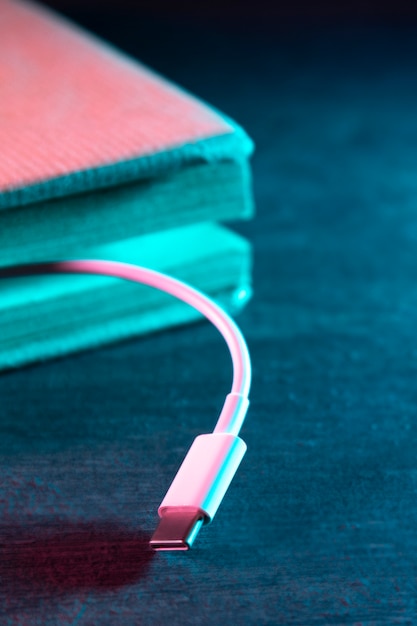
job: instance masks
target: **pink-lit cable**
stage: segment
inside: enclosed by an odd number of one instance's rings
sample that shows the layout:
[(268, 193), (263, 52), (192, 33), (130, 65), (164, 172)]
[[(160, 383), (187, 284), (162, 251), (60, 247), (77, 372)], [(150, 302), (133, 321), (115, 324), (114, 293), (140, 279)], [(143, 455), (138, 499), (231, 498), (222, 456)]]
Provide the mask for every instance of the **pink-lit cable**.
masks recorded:
[(251, 379), (251, 368), (249, 354), (244, 338), (236, 325), (223, 309), (199, 291), (184, 283), (167, 275), (139, 266), (119, 262), (96, 260), (69, 260), (16, 266), (0, 269), (0, 278), (62, 273), (95, 274), (116, 277), (148, 285), (164, 291), (194, 307), (214, 324), (223, 336), (229, 348), (233, 363), (233, 382), (231, 391), (228, 395), (213, 433), (200, 435), (194, 441), (158, 509), (160, 521), (150, 541), (150, 546), (156, 550), (186, 550), (191, 547), (202, 526), (211, 522), (246, 451), (246, 445), (238, 435), (249, 404), (248, 396)]
[(201, 292), (185, 283), (172, 277), (150, 269), (126, 263), (102, 260), (66, 260), (62, 261), (22, 265), (5, 268), (0, 268), (0, 278), (46, 274), (69, 273), (106, 275), (145, 284), (163, 291), (185, 302), (197, 310), (215, 325), (224, 338), (229, 348), (233, 364), (233, 381), (231, 391), (227, 398), (214, 432), (229, 432), (237, 435), (244, 419), (248, 405), (248, 397), (251, 381), (251, 368), (250, 359), (246, 343), (238, 327), (224, 310)]

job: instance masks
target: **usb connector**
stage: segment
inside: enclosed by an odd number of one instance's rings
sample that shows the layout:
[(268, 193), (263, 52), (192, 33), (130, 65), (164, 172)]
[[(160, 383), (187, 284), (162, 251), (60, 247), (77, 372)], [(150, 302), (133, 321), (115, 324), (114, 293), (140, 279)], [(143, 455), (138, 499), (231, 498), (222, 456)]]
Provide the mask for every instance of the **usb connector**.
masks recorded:
[(202, 513), (199, 509), (189, 508), (177, 508), (172, 507), (164, 512), (150, 542), (150, 546), (155, 550), (188, 550), (192, 545), (204, 521), (204, 517)]
[(194, 441), (158, 510), (160, 521), (150, 543), (151, 547), (156, 550), (188, 550), (191, 546), (202, 525), (210, 522), (214, 516), (246, 451), (246, 444), (238, 437), (229, 433), (213, 433), (198, 436)]

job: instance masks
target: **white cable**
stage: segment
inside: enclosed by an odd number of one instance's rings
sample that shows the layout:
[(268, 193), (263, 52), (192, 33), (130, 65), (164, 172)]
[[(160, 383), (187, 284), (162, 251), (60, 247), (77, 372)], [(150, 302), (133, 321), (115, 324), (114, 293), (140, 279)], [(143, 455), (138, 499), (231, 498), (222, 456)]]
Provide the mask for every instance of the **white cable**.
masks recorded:
[(246, 450), (246, 446), (238, 435), (249, 405), (248, 395), (251, 381), (251, 367), (249, 353), (244, 339), (238, 327), (225, 311), (204, 294), (183, 282), (167, 275), (143, 267), (119, 262), (98, 260), (67, 260), (0, 268), (0, 279), (31, 275), (65, 273), (96, 274), (116, 277), (148, 285), (164, 291), (194, 307), (216, 326), (224, 338), (229, 348), (233, 364), (233, 381), (231, 391), (228, 395), (213, 433), (196, 438), (158, 510), (161, 520), (150, 543), (153, 548), (159, 550), (185, 550), (191, 546), (201, 526), (211, 521), (223, 497)]

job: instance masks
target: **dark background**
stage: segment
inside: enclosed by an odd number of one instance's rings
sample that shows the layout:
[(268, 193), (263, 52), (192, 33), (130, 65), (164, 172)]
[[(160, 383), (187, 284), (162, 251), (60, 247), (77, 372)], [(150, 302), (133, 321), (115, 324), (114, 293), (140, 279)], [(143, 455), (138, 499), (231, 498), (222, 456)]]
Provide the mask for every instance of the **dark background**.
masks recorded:
[(249, 451), (213, 524), (204, 530), (190, 553), (150, 555), (145, 546), (155, 524), (157, 506), (193, 436), (211, 428), (230, 381), (228, 356), (214, 330), (205, 324), (168, 332), (0, 376), (2, 404), (1, 473), (0, 615), (4, 624), (147, 624), (360, 625), (417, 623), (416, 593), (417, 303), (417, 8), (414, 3), (275, 3), (271, 10), (268, 3), (68, 2), (54, 2), (68, 15), (230, 115), (245, 127), (258, 146), (253, 162), (257, 219), (234, 227), (251, 239), (255, 249), (254, 299), (238, 320), (251, 348), (254, 367), (253, 405), (242, 433)]
[(168, 15), (185, 15), (199, 18), (211, 15), (221, 20), (232, 18), (235, 23), (239, 23), (246, 15), (259, 21), (268, 18), (280, 19), (288, 17), (298, 20), (305, 18), (311, 18), (320, 19), (325, 18), (336, 19), (352, 17), (357, 20), (366, 17), (373, 21), (379, 18), (394, 17), (401, 19), (405, 17), (415, 16), (417, 12), (416, 4), (411, 0), (399, 0), (395, 2), (391, 0), (340, 0), (336, 3), (329, 0), (321, 0), (312, 2), (307, 0), (276, 0), (272, 3), (268, 0), (201, 0), (197, 3), (190, 0), (48, 0), (45, 4), (70, 13), (80, 9), (85, 12), (90, 10), (96, 13), (106, 10), (112, 11), (113, 13), (125, 11), (142, 15), (153, 13), (159, 16)]

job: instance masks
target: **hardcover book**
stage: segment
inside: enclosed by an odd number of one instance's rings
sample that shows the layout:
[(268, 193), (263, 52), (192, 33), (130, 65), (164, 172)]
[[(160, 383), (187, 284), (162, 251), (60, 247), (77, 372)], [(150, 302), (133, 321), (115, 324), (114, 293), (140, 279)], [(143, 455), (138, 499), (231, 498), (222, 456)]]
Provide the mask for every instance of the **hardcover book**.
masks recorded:
[[(240, 238), (214, 222), (253, 216), (249, 162), (253, 143), (239, 126), (196, 98), (94, 36), (38, 4), (15, 0), (3, 0), (0, 4), (0, 254), (0, 265), (79, 257), (123, 259), (125, 255), (137, 262), (169, 270), (203, 288), (209, 277), (204, 267), (208, 257), (219, 260), (207, 287), (212, 294), (229, 292), (229, 296), (250, 284), (250, 247)], [(121, 320), (133, 312), (127, 295), (116, 313), (107, 311), (107, 335), (96, 327), (73, 341), (69, 337), (74, 325), (69, 317), (58, 333), (44, 325), (45, 320), (65, 310), (60, 284), (68, 289), (78, 316), (77, 325), (83, 325), (81, 296), (93, 306), (104, 293), (101, 280), (94, 276), (83, 282), (78, 276), (57, 280), (36, 278), (25, 286), (19, 281), (1, 285), (0, 315), (4, 345), (0, 367), (6, 367), (113, 340), (121, 335), (109, 321), (112, 315)], [(175, 315), (156, 314), (159, 296), (154, 298), (154, 323), (130, 325), (132, 335), (175, 323)], [(39, 295), (39, 304), (23, 313), (24, 299), (36, 290)], [(220, 284), (220, 273), (229, 276), (228, 285)], [(107, 284), (108, 296), (116, 288), (111, 281)], [(240, 259), (240, 271), (236, 270), (236, 253)], [(189, 318), (179, 315), (178, 323)], [(188, 255), (180, 254), (187, 245)]]

